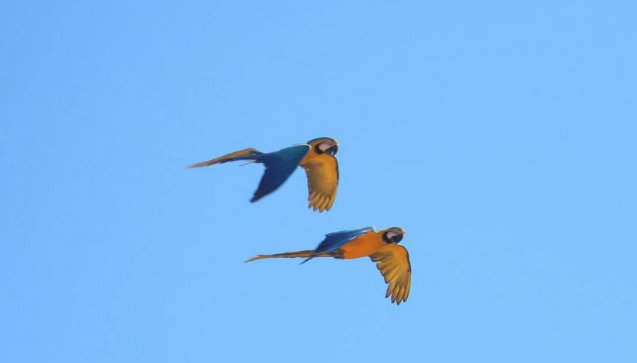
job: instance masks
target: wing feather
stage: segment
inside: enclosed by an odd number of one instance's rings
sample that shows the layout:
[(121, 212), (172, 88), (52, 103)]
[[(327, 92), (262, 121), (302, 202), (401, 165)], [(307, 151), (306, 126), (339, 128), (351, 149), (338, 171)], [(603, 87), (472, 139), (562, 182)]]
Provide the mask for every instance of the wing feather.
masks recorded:
[(376, 265), (383, 277), (385, 282), (388, 286), (385, 297), (391, 296), (392, 303), (399, 304), (406, 301), (409, 295), (411, 284), (411, 268), (408, 251), (405, 247), (394, 244), (389, 244), (370, 256), (371, 260), (376, 263)]
[(291, 175), (296, 169), (301, 161), (309, 150), (309, 145), (299, 145), (280, 150), (276, 152), (264, 154), (260, 156), (260, 160), (265, 165), (266, 169), (258, 187), (251, 201), (254, 202), (271, 193), (280, 187)]
[(309, 195), (308, 199), (310, 208), (321, 212), (330, 210), (335, 200), (339, 181), (339, 173), (337, 160), (334, 156), (327, 154), (322, 154), (312, 159), (312, 161), (302, 165), (306, 172), (308, 183)]

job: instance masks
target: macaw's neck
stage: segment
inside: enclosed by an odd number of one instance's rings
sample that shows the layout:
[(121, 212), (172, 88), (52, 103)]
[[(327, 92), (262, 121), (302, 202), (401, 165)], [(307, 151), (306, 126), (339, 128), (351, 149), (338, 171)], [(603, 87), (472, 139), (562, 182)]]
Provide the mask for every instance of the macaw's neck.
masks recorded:
[(303, 166), (311, 164), (319, 163), (323, 157), (328, 156), (330, 155), (322, 154), (318, 154), (315, 150), (311, 149), (310, 149), (303, 159), (301, 160), (300, 165)]

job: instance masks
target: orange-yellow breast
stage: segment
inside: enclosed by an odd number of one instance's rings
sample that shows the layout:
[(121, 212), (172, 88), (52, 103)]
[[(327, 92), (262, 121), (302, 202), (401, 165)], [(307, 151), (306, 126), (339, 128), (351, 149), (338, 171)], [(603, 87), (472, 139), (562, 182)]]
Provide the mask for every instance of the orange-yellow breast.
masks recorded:
[(387, 244), (382, 240), (382, 234), (375, 232), (370, 232), (353, 240), (344, 245), (340, 248), (343, 252), (343, 259), (351, 259), (369, 256)]

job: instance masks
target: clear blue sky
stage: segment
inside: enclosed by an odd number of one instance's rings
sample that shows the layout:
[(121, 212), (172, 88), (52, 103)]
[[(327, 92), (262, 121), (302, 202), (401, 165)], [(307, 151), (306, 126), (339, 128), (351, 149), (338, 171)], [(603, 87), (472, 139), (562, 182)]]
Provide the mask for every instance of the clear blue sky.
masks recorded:
[[(5, 362), (504, 362), (637, 362), (637, 29), (635, 1), (496, 1), (300, 2), (188, 1), (177, 3), (149, 1), (8, 1), (0, 5), (0, 306), (0, 361)], [(340, 139), (341, 186), (333, 211), (325, 215), (306, 209), (306, 182), (300, 170), (279, 191), (254, 205), (248, 202), (262, 172), (262, 166), (223, 165), (203, 170), (183, 170), (184, 165), (249, 146), (270, 152), (322, 135)], [(404, 226), (413, 268), (413, 287), (409, 302), (397, 307), (384, 298), (385, 284), (370, 260), (343, 261), (317, 260), (302, 266), (290, 259), (242, 263), (253, 254), (313, 248), (327, 232), (369, 226)]]

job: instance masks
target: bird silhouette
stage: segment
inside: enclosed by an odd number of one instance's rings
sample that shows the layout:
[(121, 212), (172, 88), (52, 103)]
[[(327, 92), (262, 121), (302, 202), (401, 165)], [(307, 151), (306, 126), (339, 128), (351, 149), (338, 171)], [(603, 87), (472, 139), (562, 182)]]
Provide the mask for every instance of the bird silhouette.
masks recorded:
[(364, 257), (370, 257), (380, 271), (388, 285), (385, 297), (391, 296), (391, 302), (399, 305), (407, 300), (410, 292), (411, 282), (411, 268), (408, 251), (405, 247), (397, 245), (405, 236), (405, 231), (399, 226), (377, 231), (372, 227), (328, 233), (316, 249), (265, 255), (258, 255), (245, 262), (249, 262), (262, 259), (277, 258), (305, 258), (304, 263), (316, 257), (330, 257), (340, 259), (352, 259)]
[(306, 171), (309, 193), (307, 206), (318, 212), (329, 211), (334, 203), (339, 181), (338, 163), (335, 155), (338, 150), (338, 141), (332, 138), (320, 137), (309, 141), (305, 144), (293, 146), (274, 152), (264, 153), (252, 148), (243, 149), (217, 158), (192, 164), (187, 168), (199, 168), (234, 161), (248, 161), (252, 163), (261, 163), (266, 167), (258, 187), (250, 201), (255, 202), (278, 189), (291, 175), (299, 165)]

